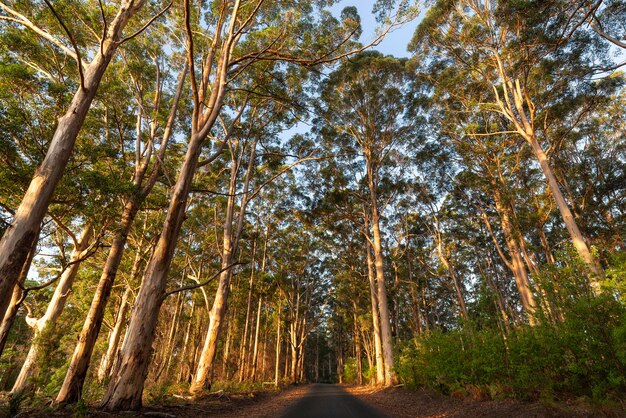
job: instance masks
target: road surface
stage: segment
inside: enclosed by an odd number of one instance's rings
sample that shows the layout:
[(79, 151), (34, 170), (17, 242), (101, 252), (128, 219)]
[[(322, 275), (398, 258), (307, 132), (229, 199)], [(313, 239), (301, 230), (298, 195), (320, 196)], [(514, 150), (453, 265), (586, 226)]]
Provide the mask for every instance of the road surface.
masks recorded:
[(300, 400), (287, 409), (281, 416), (281, 418), (387, 418), (387, 416), (360, 400), (344, 391), (340, 386), (328, 384), (313, 384)]

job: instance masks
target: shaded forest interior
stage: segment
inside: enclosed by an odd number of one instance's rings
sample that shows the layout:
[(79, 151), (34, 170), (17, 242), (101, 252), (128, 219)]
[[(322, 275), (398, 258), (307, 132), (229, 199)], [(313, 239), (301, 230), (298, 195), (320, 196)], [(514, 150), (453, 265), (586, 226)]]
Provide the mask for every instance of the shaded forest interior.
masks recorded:
[[(626, 3), (622, 0), (377, 0), (370, 3), (377, 30), (363, 26), (357, 7), (334, 1), (213, 0), (164, 2), (160, 0), (0, 0), (0, 335), (0, 398), (8, 415), (47, 405), (79, 412), (85, 405), (107, 411), (136, 410), (174, 395), (197, 398), (215, 391), (249, 391), (309, 381), (429, 389), (461, 397), (559, 402), (571, 399), (622, 409), (626, 386), (626, 89)], [(406, 58), (386, 55), (375, 49), (387, 34), (401, 27), (411, 29)]]

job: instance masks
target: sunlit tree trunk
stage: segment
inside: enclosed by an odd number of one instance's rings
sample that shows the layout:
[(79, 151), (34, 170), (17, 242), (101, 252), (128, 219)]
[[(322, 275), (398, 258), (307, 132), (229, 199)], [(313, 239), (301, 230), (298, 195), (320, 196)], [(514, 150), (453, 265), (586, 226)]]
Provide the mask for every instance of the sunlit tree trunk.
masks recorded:
[(548, 158), (534, 135), (529, 137), (530, 145), (537, 159), (546, 178), (548, 185), (557, 205), (570, 236), (573, 244), (579, 255), (590, 270), (592, 274), (591, 284), (594, 291), (600, 292), (598, 281), (604, 274), (603, 270), (596, 259), (591, 253), (582, 235), (567, 203), (564, 198), (549, 162)]
[(10, 302), (9, 307), (5, 313), (4, 317), (0, 326), (0, 357), (4, 351), (9, 334), (20, 307), (23, 301), (26, 296), (21, 287), (24, 284), (31, 266), (37, 247), (39, 234), (38, 232), (32, 244), (26, 260), (21, 270), (16, 284), (13, 290)]
[[(275, 364), (274, 383), (277, 388), (279, 384), (280, 363), (281, 349), (281, 322), (280, 313), (279, 309), (277, 313), (276, 328), (276, 336), (275, 359)], [(278, 308), (280, 309), (280, 305)]]
[(69, 265), (62, 274), (54, 293), (47, 307), (45, 314), (39, 319), (31, 318), (27, 318), (28, 324), (32, 327), (34, 332), (33, 339), (28, 353), (18, 376), (11, 391), (14, 395), (22, 392), (26, 389), (29, 379), (33, 376), (41, 349), (40, 344), (39, 337), (44, 330), (48, 327), (53, 327), (63, 311), (68, 297), (70, 293), (81, 263), (86, 255), (86, 251), (89, 246), (93, 231), (91, 224), (87, 224), (84, 228), (81, 234), (75, 243), (75, 247), (70, 258)]
[(385, 386), (390, 386), (397, 383), (397, 378), (394, 369), (393, 343), (391, 329), (391, 321), (389, 313), (389, 307), (385, 282), (384, 267), (384, 262), (382, 248), (382, 240), (380, 230), (380, 216), (378, 206), (377, 186), (374, 180), (374, 173), (370, 163), (368, 170), (368, 177), (370, 196), (371, 224), (372, 232), (372, 245), (374, 256), (374, 267), (377, 287), (378, 307), (380, 318), (380, 325), (381, 341), (384, 364), (384, 380)]
[[(182, 92), (187, 71), (186, 65), (181, 72), (176, 92), (170, 110), (156, 161), (147, 179), (146, 177), (151, 155), (146, 156), (143, 161), (137, 159), (132, 183), (140, 190), (128, 197), (124, 205), (118, 229), (114, 237), (95, 293), (68, 368), (65, 378), (55, 402), (64, 404), (77, 402), (80, 398), (82, 389), (96, 341), (100, 331), (107, 303), (116, 278), (118, 269), (122, 259), (128, 236), (141, 204), (150, 193), (156, 183), (165, 155), (167, 144), (172, 134), (178, 107)], [(141, 140), (141, 117), (139, 114), (137, 126), (137, 141)]]
[[(243, 186), (244, 192), (241, 201), (237, 224), (233, 230), (233, 219), (234, 215), (236, 183), (239, 164), (233, 157), (231, 168), (231, 176), (224, 228), (223, 244), (222, 269), (225, 269), (219, 278), (218, 286), (209, 318), (209, 327), (196, 373), (190, 389), (191, 394), (197, 394), (209, 386), (217, 351), (218, 341), (227, 305), (232, 275), (232, 271), (226, 268), (232, 264), (243, 228), (246, 207), (249, 202), (248, 195), (251, 177), (255, 166), (256, 148), (256, 139), (251, 143), (248, 165)], [(242, 154), (246, 151), (242, 149)]]
[(555, 176), (548, 157), (537, 139), (534, 123), (535, 107), (526, 89), (518, 79), (511, 79), (505, 66), (506, 61), (502, 58), (497, 50), (493, 50), (493, 62), (499, 74), (503, 91), (504, 101), (498, 95), (496, 99), (502, 113), (514, 126), (518, 134), (527, 141), (541, 168), (558, 209), (575, 248), (578, 254), (590, 271), (590, 284), (594, 292), (598, 293), (600, 290), (598, 281), (604, 274), (602, 267), (591, 253), (581, 233), (569, 207), (564, 198), (557, 180)]
[(384, 366), (380, 324), (380, 318), (378, 306), (378, 288), (376, 282), (376, 277), (374, 273), (373, 262), (369, 243), (366, 241), (366, 251), (367, 259), (368, 277), (370, 288), (370, 297), (372, 313), (373, 327), (373, 335), (375, 350), (376, 372), (376, 384), (384, 384)]
[(532, 287), (525, 264), (520, 246), (515, 236), (510, 214), (510, 208), (505, 206), (499, 192), (495, 192), (494, 197), (497, 210), (500, 216), (501, 225), (509, 252), (510, 259), (508, 265), (514, 276), (517, 288), (520, 295), (522, 306), (528, 317), (529, 324), (534, 326), (538, 324), (536, 317), (536, 304), (535, 297), (532, 291)]
[(144, 382), (147, 375), (149, 362), (152, 352), (152, 345), (159, 310), (163, 301), (166, 281), (182, 223), (184, 219), (187, 199), (195, 172), (202, 143), (201, 138), (194, 136), (190, 140), (184, 162), (172, 194), (163, 229), (145, 271), (142, 285), (137, 296), (122, 348), (119, 371), (112, 379), (103, 402), (103, 407), (109, 410), (140, 409)]
[(106, 305), (121, 261), (127, 237), (138, 209), (138, 204), (132, 199), (125, 206), (119, 231), (113, 241), (91, 304), (85, 320), (62, 385), (56, 399), (56, 403), (76, 403), (80, 398), (93, 351), (104, 318)]
[(257, 313), (256, 320), (256, 328), (255, 332), (254, 345), (252, 357), (252, 366), (250, 376), (250, 378), (254, 383), (256, 380), (257, 367), (258, 359), (259, 336), (261, 325), (261, 311), (263, 303), (263, 299), (261, 296), (258, 301)]
[(33, 241), (37, 237), (41, 223), (46, 213), (53, 194), (61, 178), (73, 150), (75, 141), (98, 89), (101, 80), (120, 43), (122, 33), (130, 18), (144, 6), (146, 0), (123, 0), (114, 19), (109, 23), (107, 31), (100, 47), (94, 53), (94, 58), (85, 70), (79, 87), (74, 96), (66, 113), (60, 118), (44, 160), (36, 170), (24, 197), (17, 210), (11, 225), (5, 232), (0, 242), (0, 317), (4, 317), (10, 301), (13, 289), (18, 279), (19, 273), (26, 261)]
[[(222, 322), (226, 309), (230, 286), (230, 280), (232, 275), (230, 270), (225, 270), (220, 274), (217, 291), (209, 317), (209, 327), (198, 365), (192, 384), (190, 388), (190, 392), (196, 394), (210, 387), (209, 379), (211, 378), (212, 368), (217, 350), (218, 339)], [(234, 253), (233, 232), (233, 222), (235, 199), (235, 191), (238, 166), (233, 158), (231, 169), (231, 176), (224, 228), (222, 250), (222, 268), (225, 269), (232, 263)]]

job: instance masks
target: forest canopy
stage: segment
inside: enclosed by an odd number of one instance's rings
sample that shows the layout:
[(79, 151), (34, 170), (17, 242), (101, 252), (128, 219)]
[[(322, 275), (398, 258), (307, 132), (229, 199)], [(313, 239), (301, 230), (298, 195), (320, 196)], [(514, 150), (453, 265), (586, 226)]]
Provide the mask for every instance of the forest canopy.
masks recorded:
[[(317, 0), (181, 0), (0, 0), (0, 388), (8, 415), (49, 405), (76, 411), (84, 404), (107, 411), (136, 410), (167, 395), (198, 397), (221, 388), (258, 388), (304, 382), (330, 382), (427, 388), (454, 395), (527, 400), (582, 399), (617, 406), (626, 390), (626, 7), (624, 0), (377, 0), (366, 20), (349, 1)], [(404, 39), (407, 57), (387, 55), (377, 49), (383, 39), (401, 26), (412, 34)]]

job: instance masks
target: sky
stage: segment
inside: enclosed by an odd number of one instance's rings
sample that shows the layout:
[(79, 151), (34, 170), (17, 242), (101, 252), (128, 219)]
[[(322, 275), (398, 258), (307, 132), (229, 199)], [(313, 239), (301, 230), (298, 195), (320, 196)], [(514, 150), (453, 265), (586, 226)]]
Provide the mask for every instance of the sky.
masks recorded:
[[(385, 54), (393, 55), (399, 57), (408, 57), (409, 55), (406, 48), (414, 32), (417, 25), (417, 19), (396, 29), (392, 32), (388, 33), (378, 46), (373, 48)], [(375, 32), (377, 25), (374, 15), (371, 13), (375, 0), (343, 0), (331, 8), (335, 16), (339, 16), (342, 9), (349, 6), (356, 6), (361, 18), (363, 33), (360, 40), (365, 45), (375, 38)]]

